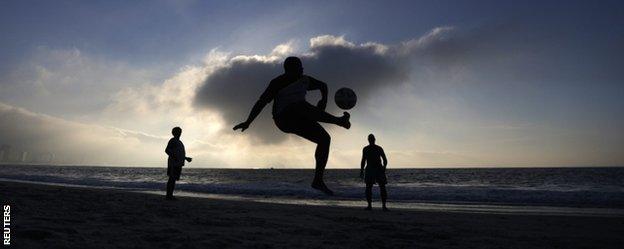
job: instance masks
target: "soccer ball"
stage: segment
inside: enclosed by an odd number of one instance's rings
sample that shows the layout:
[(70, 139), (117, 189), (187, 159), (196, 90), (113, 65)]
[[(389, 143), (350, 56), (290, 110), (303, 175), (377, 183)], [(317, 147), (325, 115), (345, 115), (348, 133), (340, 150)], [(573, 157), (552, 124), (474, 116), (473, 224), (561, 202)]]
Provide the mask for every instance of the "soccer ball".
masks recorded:
[(343, 87), (338, 90), (335, 94), (335, 101), (337, 106), (342, 109), (347, 110), (351, 109), (352, 108), (356, 105), (357, 99), (357, 98), (353, 90), (349, 88)]

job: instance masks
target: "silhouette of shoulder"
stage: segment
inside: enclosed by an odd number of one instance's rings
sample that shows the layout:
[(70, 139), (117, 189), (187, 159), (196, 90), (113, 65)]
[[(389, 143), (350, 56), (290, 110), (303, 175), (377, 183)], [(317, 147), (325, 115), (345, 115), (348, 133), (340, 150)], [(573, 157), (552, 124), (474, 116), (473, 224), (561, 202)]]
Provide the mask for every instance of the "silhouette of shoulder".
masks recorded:
[(286, 86), (291, 83), (284, 74), (281, 74), (270, 81), (269, 85), (260, 97), (260, 100), (266, 103), (268, 103), (272, 101), (280, 90)]
[(171, 138), (168, 142), (166, 147), (165, 152), (170, 153), (170, 150), (174, 148), (173, 147), (177, 144), (175, 144), (175, 138)]
[(375, 151), (384, 150), (381, 147), (375, 144), (370, 144), (364, 147), (365, 152), (366, 151)]
[(372, 166), (376, 166), (374, 167), (381, 165), (381, 158), (383, 154), (383, 151), (380, 146), (379, 146), (372, 144), (373, 145), (368, 145), (363, 148), (363, 156), (366, 161), (367, 161), (367, 165)]
[(168, 146), (176, 146), (182, 143), (182, 141), (178, 139), (177, 140), (174, 136), (174, 138), (171, 138), (168, 143)]
[(363, 153), (364, 153), (366, 157), (370, 158), (375, 157), (379, 157), (383, 153), (383, 149), (380, 146), (376, 145), (372, 144), (374, 145), (368, 145), (363, 148)]

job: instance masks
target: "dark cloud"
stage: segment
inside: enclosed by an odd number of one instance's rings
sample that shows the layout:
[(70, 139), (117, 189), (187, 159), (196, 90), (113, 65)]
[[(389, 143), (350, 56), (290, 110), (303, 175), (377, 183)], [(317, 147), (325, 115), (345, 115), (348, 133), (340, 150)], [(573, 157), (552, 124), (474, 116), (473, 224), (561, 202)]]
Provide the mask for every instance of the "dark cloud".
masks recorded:
[[(240, 122), (245, 120), (249, 112), (251, 107), (258, 98), (271, 79), (279, 74), (281, 65), (276, 62), (253, 59), (246, 60), (233, 60), (229, 66), (216, 71), (210, 75), (206, 81), (199, 89), (195, 98), (195, 103), (200, 106), (212, 109), (220, 113), (229, 126), (234, 126), (236, 122)], [(252, 125), (252, 129), (247, 130), (263, 141), (272, 141), (283, 138), (273, 126), (270, 112), (270, 108), (266, 108), (263, 112)]]
[[(313, 39), (309, 53), (299, 56), (303, 62), (305, 73), (327, 83), (330, 91), (330, 111), (337, 113), (333, 101), (333, 94), (339, 87), (351, 87), (358, 95), (359, 106), (377, 89), (400, 84), (407, 80), (409, 69), (406, 56), (399, 53), (397, 49), (378, 44), (368, 44), (356, 45), (346, 41), (340, 37), (322, 36)], [(238, 57), (231, 60), (229, 64), (211, 74), (197, 92), (194, 104), (198, 106), (215, 110), (220, 113), (228, 124), (232, 126), (237, 123), (245, 120), (252, 106), (267, 86), (269, 81), (283, 72), (281, 59), (264, 57)], [(284, 139), (285, 135), (277, 130), (272, 122), (270, 111), (264, 111), (247, 132), (251, 133), (253, 137), (264, 143), (277, 143)]]

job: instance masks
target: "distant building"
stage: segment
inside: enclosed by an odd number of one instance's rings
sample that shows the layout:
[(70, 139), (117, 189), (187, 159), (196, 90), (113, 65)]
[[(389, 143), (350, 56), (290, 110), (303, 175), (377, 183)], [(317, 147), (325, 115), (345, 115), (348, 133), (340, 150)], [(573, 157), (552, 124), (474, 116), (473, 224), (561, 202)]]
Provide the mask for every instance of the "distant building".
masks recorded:
[(41, 153), (36, 156), (36, 158), (32, 159), (36, 162), (41, 163), (51, 163), (54, 159), (54, 155), (55, 154), (47, 152), (49, 153)]
[(0, 162), (6, 162), (8, 159), (8, 155), (11, 148), (9, 145), (4, 145), (0, 146)]
[(55, 162), (56, 154), (49, 152), (43, 152), (17, 149), (12, 147), (13, 146), (5, 144), (0, 146), (0, 163), (51, 163)]
[(27, 152), (29, 151), (18, 150), (9, 145), (3, 145), (1, 146), (0, 147), (0, 162), (7, 163), (15, 163), (32, 162), (31, 153)]
[(28, 157), (29, 153), (26, 151), (22, 151), (21, 154), (19, 162), (23, 162), (22, 163), (30, 161)]

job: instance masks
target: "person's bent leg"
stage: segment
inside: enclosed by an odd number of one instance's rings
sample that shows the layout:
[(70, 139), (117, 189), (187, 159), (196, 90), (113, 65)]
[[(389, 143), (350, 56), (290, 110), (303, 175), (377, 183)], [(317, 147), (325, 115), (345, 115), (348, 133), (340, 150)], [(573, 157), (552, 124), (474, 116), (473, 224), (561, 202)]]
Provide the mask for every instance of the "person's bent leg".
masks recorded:
[(297, 120), (297, 122), (289, 125), (293, 126), (291, 132), (317, 144), (315, 152), (315, 158), (316, 162), (314, 179), (312, 183), (312, 187), (320, 190), (328, 194), (334, 194), (325, 184), (323, 180), (324, 176), (324, 172), (328, 159), (331, 139), (330, 135), (326, 132), (322, 126), (315, 121), (302, 119), (304, 120)]
[(313, 180), (312, 187), (320, 190), (332, 196), (333, 192), (325, 185), (324, 180), (324, 171), (328, 160), (331, 137), (324, 130), (319, 136), (319, 140), (315, 152), (315, 159), (316, 163), (315, 168), (315, 175)]
[(320, 136), (315, 152), (315, 159), (316, 163), (315, 168), (315, 181), (319, 181), (322, 182), (325, 168), (328, 160), (331, 138), (328, 133), (324, 131)]
[(299, 110), (297, 110), (301, 112), (297, 113), (308, 119), (320, 122), (327, 123), (335, 124), (343, 127), (348, 129), (350, 128), (350, 124), (349, 120), (350, 116), (346, 111), (341, 118), (328, 113), (306, 102), (301, 104)]
[(373, 209), (372, 208), (372, 190), (373, 184), (371, 184), (367, 183), (365, 192), (367, 203), (368, 204), (366, 209), (369, 210)]
[(167, 184), (166, 195), (167, 198), (169, 199), (173, 198), (173, 193), (175, 185), (175, 178), (173, 177), (169, 177)]
[(380, 192), (382, 203), (382, 207), (384, 211), (386, 211), (388, 210), (386, 206), (387, 194), (387, 192), (385, 184), (379, 184)]

